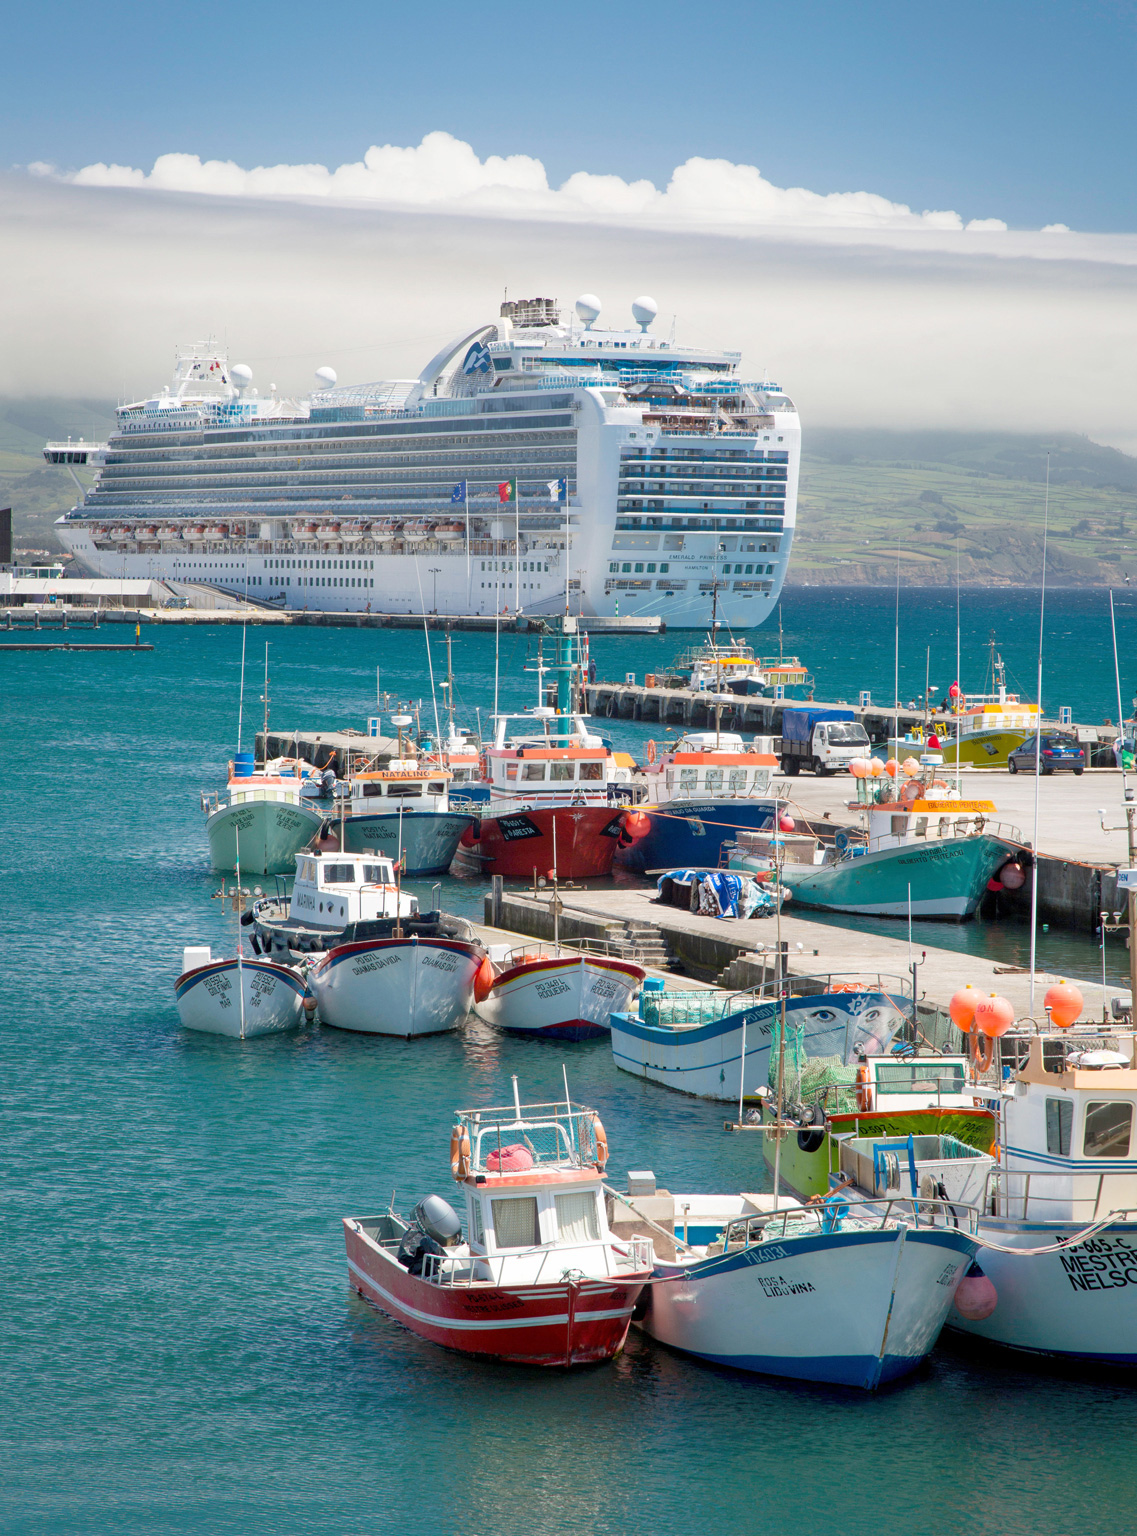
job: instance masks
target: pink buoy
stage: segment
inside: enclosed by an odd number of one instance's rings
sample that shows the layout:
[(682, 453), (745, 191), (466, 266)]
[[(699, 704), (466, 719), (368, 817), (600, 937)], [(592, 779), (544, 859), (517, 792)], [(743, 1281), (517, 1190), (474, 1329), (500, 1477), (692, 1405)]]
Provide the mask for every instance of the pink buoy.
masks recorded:
[(871, 759), (870, 768), (870, 774), (873, 778), (883, 776), (884, 770), (884, 764), (880, 759), (875, 757)]
[(862, 779), (868, 776), (871, 770), (869, 761), (863, 758), (853, 758), (848, 765), (848, 769), (851, 775), (857, 779)]
[(995, 1286), (977, 1264), (973, 1262), (964, 1277), (957, 1286), (953, 1300), (954, 1307), (962, 1317), (974, 1321), (984, 1320), (994, 1312), (998, 1302), (998, 1296)]
[(782, 815), (779, 820), (779, 830), (785, 833), (792, 833), (796, 827), (796, 823), (793, 817), (788, 815)]
[(1021, 865), (1015, 861), (1010, 861), (998, 871), (997, 878), (1007, 890), (1018, 890), (1022, 888), (1025, 882), (1025, 873)]
[(916, 776), (920, 771), (920, 766), (919, 761), (910, 755), (901, 765), (902, 771), (910, 778)]
[(490, 1152), (486, 1159), (486, 1170), (493, 1172), (503, 1172), (524, 1171), (533, 1167), (535, 1161), (532, 1154), (523, 1144), (511, 1144)]

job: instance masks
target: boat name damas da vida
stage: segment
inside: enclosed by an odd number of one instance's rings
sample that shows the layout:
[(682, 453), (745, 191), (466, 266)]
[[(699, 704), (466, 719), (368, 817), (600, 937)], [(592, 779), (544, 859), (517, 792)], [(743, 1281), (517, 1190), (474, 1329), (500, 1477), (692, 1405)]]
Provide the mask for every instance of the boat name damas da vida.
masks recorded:
[[(737, 628), (758, 625), (773, 611), (785, 577), (795, 522), (800, 434), (796, 408), (776, 384), (745, 380), (739, 353), (683, 344), (652, 330), (658, 306), (645, 295), (633, 301), (629, 322), (601, 323), (601, 301), (584, 294), (566, 317), (549, 298), (506, 301), (497, 319), (480, 322), (444, 346), (417, 377), (340, 387), (332, 368), (317, 370), (317, 389), (304, 401), (257, 393), (252, 371), (209, 343), (178, 348), (171, 385), (121, 407), (108, 443), (48, 443), (44, 457), (72, 473), (82, 496), (55, 527), (62, 544), (96, 575), (200, 583), (296, 609), (461, 614), (561, 613), (567, 596), (583, 614), (656, 613), (675, 627), (703, 627), (713, 615)], [(83, 469), (96, 471), (93, 485), (79, 481)]]

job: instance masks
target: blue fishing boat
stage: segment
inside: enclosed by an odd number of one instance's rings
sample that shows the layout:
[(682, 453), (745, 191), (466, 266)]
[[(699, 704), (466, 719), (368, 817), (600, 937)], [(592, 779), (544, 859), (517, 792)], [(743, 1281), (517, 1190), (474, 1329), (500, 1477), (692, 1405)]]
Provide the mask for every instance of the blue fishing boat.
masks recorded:
[(646, 798), (629, 821), (617, 861), (636, 874), (682, 867), (717, 868), (722, 861), (724, 845), (736, 841), (740, 832), (769, 830), (774, 826), (778, 802), (770, 789), (778, 758), (745, 745), (738, 734), (711, 731), (683, 735), (672, 749), (657, 757), (655, 743), (648, 742), (647, 764), (637, 779), (646, 791)]

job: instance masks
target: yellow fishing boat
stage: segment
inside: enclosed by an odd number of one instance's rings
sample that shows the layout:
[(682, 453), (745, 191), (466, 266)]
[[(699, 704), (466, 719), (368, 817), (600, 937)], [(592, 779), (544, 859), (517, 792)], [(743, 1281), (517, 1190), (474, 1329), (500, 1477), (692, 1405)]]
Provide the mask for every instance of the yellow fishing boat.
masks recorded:
[(1001, 657), (993, 656), (993, 668), (996, 691), (990, 694), (964, 694), (957, 703), (957, 718), (945, 728), (941, 737), (944, 767), (953, 766), (958, 763), (975, 767), (1006, 767), (1009, 753), (1019, 747), (1040, 728), (1039, 705), (1023, 701), (1006, 689), (1004, 667)]

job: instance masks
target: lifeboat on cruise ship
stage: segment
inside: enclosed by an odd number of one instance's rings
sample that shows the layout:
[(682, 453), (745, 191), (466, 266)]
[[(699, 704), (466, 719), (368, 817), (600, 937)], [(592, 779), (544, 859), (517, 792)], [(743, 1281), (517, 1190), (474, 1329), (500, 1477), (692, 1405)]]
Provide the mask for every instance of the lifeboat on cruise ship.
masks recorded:
[(340, 537), (344, 542), (356, 542), (362, 538), (362, 530), (358, 522), (352, 522), (342, 525)]
[(434, 536), (442, 541), (449, 542), (463, 539), (465, 532), (464, 524), (460, 522), (444, 522), (436, 525), (434, 529)]
[(196, 540), (202, 539), (205, 534), (205, 525), (200, 523), (192, 526), (188, 532), (188, 536)]
[(162, 541), (181, 539), (182, 533), (180, 529), (169, 525), (160, 525), (156, 531), (157, 538)]
[(316, 537), (321, 540), (330, 541), (338, 541), (341, 536), (341, 525), (338, 521), (329, 523), (321, 525), (316, 531)]
[(430, 525), (422, 518), (406, 523), (402, 531), (402, 537), (411, 542), (417, 542), (426, 538), (430, 531)]
[(400, 536), (403, 526), (402, 521), (394, 518), (384, 518), (375, 522), (373, 526), (373, 537), (380, 539), (388, 539)]
[(133, 537), (132, 531), (128, 528), (119, 524), (109, 530), (109, 537), (115, 540), (125, 540)]
[(302, 523), (295, 525), (295, 536), (299, 538), (308, 539), (315, 539), (317, 531), (316, 524), (310, 520)]
[(204, 537), (211, 540), (224, 539), (229, 536), (229, 527), (225, 524), (211, 524), (204, 527)]

